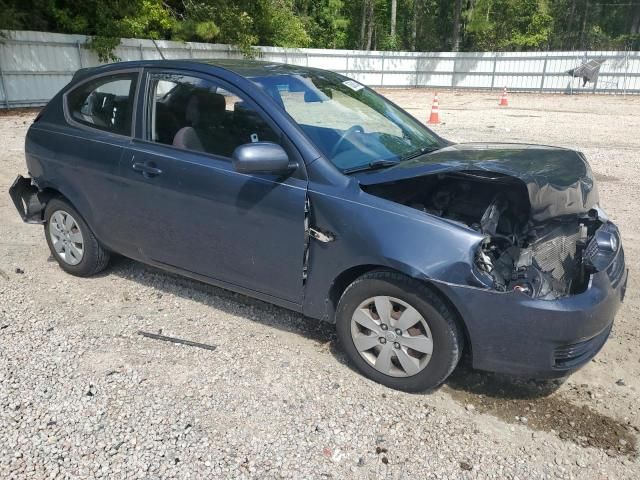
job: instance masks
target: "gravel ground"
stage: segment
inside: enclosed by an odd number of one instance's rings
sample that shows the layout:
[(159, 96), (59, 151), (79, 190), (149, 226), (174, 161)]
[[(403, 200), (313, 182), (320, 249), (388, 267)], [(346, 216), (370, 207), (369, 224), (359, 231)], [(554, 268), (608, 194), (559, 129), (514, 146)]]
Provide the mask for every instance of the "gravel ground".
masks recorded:
[[(106, 273), (87, 280), (65, 275), (50, 257), (40, 227), (22, 224), (6, 193), (0, 196), (0, 478), (372, 478), (635, 479), (640, 477), (636, 443), (640, 423), (638, 333), (636, 325), (640, 301), (636, 286), (640, 243), (638, 156), (640, 149), (640, 97), (510, 95), (510, 107), (498, 108), (498, 93), (444, 93), (440, 95), (442, 121), (434, 130), (453, 140), (538, 142), (578, 148), (587, 154), (599, 179), (603, 206), (622, 228), (631, 278), (626, 303), (619, 314), (610, 340), (595, 360), (564, 382), (537, 382), (504, 378), (459, 367), (446, 385), (431, 394), (406, 394), (379, 386), (353, 371), (337, 348), (333, 328), (279, 308), (229, 292), (167, 274), (126, 259), (116, 259)], [(24, 173), (23, 140), (34, 113), (23, 111), (0, 115), (0, 191), (5, 192), (17, 173)], [(433, 92), (422, 90), (389, 90), (384, 93), (422, 119), (427, 118)], [(216, 346), (213, 350), (164, 342), (137, 335), (142, 330)]]

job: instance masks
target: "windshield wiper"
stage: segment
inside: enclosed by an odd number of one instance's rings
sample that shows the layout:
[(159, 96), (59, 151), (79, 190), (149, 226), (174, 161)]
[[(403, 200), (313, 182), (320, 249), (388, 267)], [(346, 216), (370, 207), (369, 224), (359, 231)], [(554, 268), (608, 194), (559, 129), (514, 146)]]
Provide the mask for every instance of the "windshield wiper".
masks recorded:
[(344, 173), (352, 173), (360, 171), (368, 170), (372, 170), (380, 168), (384, 168), (394, 166), (400, 163), (400, 160), (382, 159), (377, 159), (372, 161), (367, 165), (362, 165), (348, 169), (344, 170)]
[(367, 165), (362, 165), (344, 170), (346, 174), (362, 171), (395, 166), (403, 162), (420, 156), (425, 154), (434, 152), (441, 149), (441, 147), (423, 147), (399, 159), (377, 159), (373, 160)]
[(380, 168), (392, 166), (396, 165), (401, 162), (399, 160), (383, 159), (377, 159), (372, 161), (368, 164), (370, 169), (371, 168)]
[(442, 147), (423, 147), (407, 155), (402, 157), (400, 161), (404, 161), (413, 159), (425, 154), (430, 153), (432, 153), (438, 150)]

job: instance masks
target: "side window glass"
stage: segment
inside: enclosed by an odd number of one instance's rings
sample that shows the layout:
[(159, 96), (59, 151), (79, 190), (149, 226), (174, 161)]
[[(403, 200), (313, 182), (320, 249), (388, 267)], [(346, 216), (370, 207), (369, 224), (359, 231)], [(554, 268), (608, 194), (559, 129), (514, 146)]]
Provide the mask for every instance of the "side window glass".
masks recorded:
[(278, 136), (255, 109), (249, 106), (242, 97), (230, 92), (207, 80), (178, 74), (152, 74), (150, 83), (149, 130), (150, 140), (188, 150), (203, 152), (230, 158), (235, 148), (240, 145), (252, 142), (263, 141), (279, 142)]
[(73, 90), (67, 96), (67, 106), (69, 114), (75, 121), (91, 127), (127, 136), (131, 135), (132, 118), (135, 89), (138, 73), (119, 74), (102, 77), (84, 84)]

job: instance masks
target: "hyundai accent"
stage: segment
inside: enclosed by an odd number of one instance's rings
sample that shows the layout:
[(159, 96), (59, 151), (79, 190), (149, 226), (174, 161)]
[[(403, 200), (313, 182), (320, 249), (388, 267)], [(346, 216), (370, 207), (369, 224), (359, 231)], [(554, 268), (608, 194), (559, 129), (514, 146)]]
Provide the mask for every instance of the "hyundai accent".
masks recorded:
[(476, 369), (538, 377), (563, 376), (588, 362), (604, 345), (626, 289), (627, 273), (619, 231), (600, 208), (595, 179), (583, 154), (568, 149), (526, 144), (453, 143), (442, 138), (400, 108), (357, 81), (329, 71), (249, 60), (207, 62), (169, 60), (127, 62), (80, 70), (37, 116), (26, 137), (27, 177), (19, 176), (9, 192), (24, 221), (43, 225), (50, 252), (65, 272), (88, 277), (104, 269), (113, 253), (276, 304), (311, 317), (334, 323), (343, 349), (360, 373), (389, 387), (411, 391), (435, 388), (449, 376), (465, 351)]

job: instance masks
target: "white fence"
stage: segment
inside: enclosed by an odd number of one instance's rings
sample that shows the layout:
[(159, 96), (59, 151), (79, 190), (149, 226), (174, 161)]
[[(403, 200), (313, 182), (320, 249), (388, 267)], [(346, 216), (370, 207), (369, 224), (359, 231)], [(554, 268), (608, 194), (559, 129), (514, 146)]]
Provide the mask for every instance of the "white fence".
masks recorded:
[[(370, 86), (490, 89), (507, 87), (511, 91), (640, 94), (640, 52), (502, 52), (498, 53), (442, 52), (434, 53), (307, 49), (289, 49), (274, 47), (256, 47), (258, 59), (329, 69), (344, 74)], [(100, 64), (96, 54), (83, 47), (89, 38), (84, 36), (22, 31), (4, 31), (0, 41), (0, 108), (43, 105), (70, 80), (75, 70)], [(122, 60), (161, 59), (160, 49), (166, 59), (199, 59), (242, 58), (242, 53), (229, 45), (124, 39), (114, 53)], [(566, 72), (588, 59), (606, 58), (597, 80), (582, 87), (582, 79), (569, 77)]]

